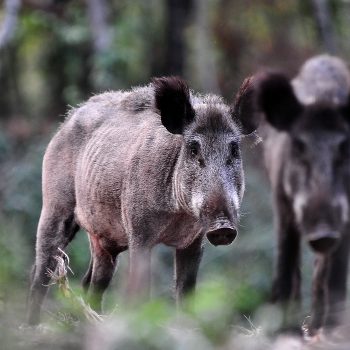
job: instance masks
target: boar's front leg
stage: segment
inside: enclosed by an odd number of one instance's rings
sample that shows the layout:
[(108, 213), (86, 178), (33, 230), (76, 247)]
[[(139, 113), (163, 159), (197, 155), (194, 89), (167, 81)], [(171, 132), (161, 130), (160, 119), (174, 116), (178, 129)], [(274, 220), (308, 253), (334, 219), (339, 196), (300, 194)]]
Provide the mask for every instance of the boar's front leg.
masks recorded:
[(175, 294), (177, 305), (180, 306), (184, 296), (191, 292), (195, 287), (197, 274), (203, 251), (203, 247), (202, 242), (203, 238), (201, 234), (191, 245), (184, 249), (176, 249), (175, 256), (175, 262), (174, 266), (175, 274)]
[(278, 232), (278, 248), (276, 268), (276, 275), (274, 279), (272, 291), (272, 301), (284, 303), (293, 300), (298, 301), (300, 297), (300, 237), (298, 232), (292, 224), (283, 230), (283, 232)]
[(143, 241), (142, 243), (133, 240), (129, 244), (129, 272), (127, 290), (127, 297), (128, 301), (133, 302), (137, 302), (141, 300), (149, 299), (150, 295), (150, 287), (151, 273), (150, 269), (151, 259), (151, 246), (146, 245)]
[(277, 248), (276, 273), (273, 284), (272, 293), (272, 301), (277, 302), (287, 302), (291, 300), (299, 300), (300, 296), (300, 234), (293, 222), (292, 218), (290, 218), (291, 212), (281, 206), (278, 209), (279, 212), (277, 216), (277, 234), (278, 244)]
[(343, 237), (336, 250), (331, 254), (330, 261), (330, 269), (328, 282), (329, 294), (329, 310), (328, 315), (326, 319), (326, 326), (333, 326), (337, 325), (341, 322), (345, 308), (346, 291), (348, 268), (348, 263), (350, 243), (350, 236), (348, 231)]
[(300, 285), (301, 281), (300, 264), (300, 233), (294, 224), (294, 220), (291, 214), (292, 210), (290, 209), (286, 199), (278, 198), (276, 203), (277, 219), (277, 238), (278, 240), (276, 265), (275, 270), (275, 275), (272, 288), (271, 301), (276, 303), (280, 303), (284, 309), (284, 328), (290, 328), (294, 329), (297, 323), (296, 320), (300, 302)]
[(313, 279), (312, 284), (312, 307), (310, 327), (309, 331), (311, 335), (319, 329), (324, 323), (328, 305), (328, 280), (330, 264), (330, 258), (326, 255), (320, 255), (322, 254), (316, 256)]

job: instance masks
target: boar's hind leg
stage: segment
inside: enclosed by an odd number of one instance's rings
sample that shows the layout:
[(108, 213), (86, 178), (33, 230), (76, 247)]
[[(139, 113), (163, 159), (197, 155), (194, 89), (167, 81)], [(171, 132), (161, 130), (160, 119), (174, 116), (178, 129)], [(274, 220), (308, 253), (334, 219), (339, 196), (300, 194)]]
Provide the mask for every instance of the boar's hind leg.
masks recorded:
[(326, 321), (326, 326), (333, 326), (338, 324), (342, 321), (343, 313), (345, 309), (346, 290), (347, 280), (348, 266), (348, 262), (350, 243), (350, 235), (346, 234), (342, 239), (336, 250), (332, 254), (330, 264), (331, 264), (330, 269), (328, 284), (329, 288), (329, 312)]
[(117, 249), (107, 249), (101, 246), (99, 240), (94, 238), (90, 240), (91, 253), (92, 255), (88, 272), (86, 274), (83, 280), (83, 284), (84, 288), (88, 294), (88, 300), (91, 307), (97, 312), (101, 312), (102, 308), (102, 301), (103, 295), (110, 283), (117, 265), (117, 258), (119, 253), (125, 249), (125, 247)]
[(202, 242), (202, 236), (199, 236), (191, 245), (184, 249), (176, 249), (175, 256), (175, 294), (177, 305), (180, 306), (182, 300), (185, 295), (192, 291), (195, 287), (197, 274), (203, 251)]
[(93, 247), (91, 241), (92, 240), (89, 240), (90, 244), (90, 248), (91, 256), (88, 269), (85, 274), (81, 282), (84, 292), (87, 293), (89, 289), (92, 275), (93, 263)]
[(73, 238), (79, 228), (74, 219), (73, 211), (70, 213), (63, 211), (53, 213), (49, 210), (43, 209), (41, 215), (38, 227), (36, 247), (36, 258), (34, 267), (32, 273), (32, 279), (28, 303), (28, 323), (32, 325), (38, 324), (40, 320), (40, 311), (42, 303), (47, 291), (50, 282), (50, 278), (48, 274), (48, 270), (55, 271), (57, 264), (55, 257), (60, 254), (59, 249), (64, 249)]

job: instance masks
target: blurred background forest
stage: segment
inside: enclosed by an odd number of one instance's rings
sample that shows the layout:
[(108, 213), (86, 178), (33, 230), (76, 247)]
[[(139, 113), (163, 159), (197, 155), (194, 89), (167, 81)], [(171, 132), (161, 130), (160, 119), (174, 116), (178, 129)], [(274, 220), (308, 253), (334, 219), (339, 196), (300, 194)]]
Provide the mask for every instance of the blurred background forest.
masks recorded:
[[(245, 77), (267, 67), (279, 68), (293, 76), (306, 58), (324, 52), (338, 54), (346, 60), (350, 58), (350, 1), (345, 0), (75, 0), (3, 0), (0, 4), (0, 273), (0, 325), (24, 322), (25, 299), (30, 267), (33, 261), (36, 229), (41, 207), (41, 163), (45, 148), (70, 106), (75, 106), (95, 94), (106, 90), (127, 89), (135, 85), (147, 84), (151, 77), (173, 74), (184, 76), (195, 91), (220, 93), (230, 102)], [(267, 300), (272, 277), (274, 240), (269, 189), (260, 160), (259, 146), (254, 147), (248, 139), (244, 155), (247, 184), (239, 239), (231, 246), (219, 248), (207, 246), (199, 275), (199, 287), (203, 309), (209, 308), (215, 327), (229, 327), (244, 320), (244, 315), (259, 320), (259, 312)], [(155, 297), (171, 299), (172, 251), (159, 246), (153, 259), (154, 270), (153, 293)], [(68, 250), (74, 275), (70, 276), (71, 284), (76, 286), (87, 267), (89, 259), (88, 243), (84, 233), (79, 233)], [(127, 266), (127, 254), (124, 254), (116, 278), (109, 290), (106, 303), (112, 310), (117, 302), (117, 290), (121, 290)], [(311, 272), (311, 258), (306, 256), (303, 273), (307, 282)], [(308, 283), (304, 288), (306, 299), (310, 290)], [(220, 316), (213, 313), (217, 306)]]

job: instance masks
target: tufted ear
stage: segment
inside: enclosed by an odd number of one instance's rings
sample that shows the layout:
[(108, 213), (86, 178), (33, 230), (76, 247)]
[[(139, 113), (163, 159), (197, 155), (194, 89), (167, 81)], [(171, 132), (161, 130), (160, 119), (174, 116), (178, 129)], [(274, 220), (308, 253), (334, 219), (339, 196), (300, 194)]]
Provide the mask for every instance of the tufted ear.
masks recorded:
[(195, 113), (190, 101), (190, 92), (187, 83), (182, 79), (178, 77), (163, 77), (159, 78), (153, 78), (153, 83), (155, 94), (155, 106), (160, 112), (162, 124), (170, 132), (174, 134), (182, 134), (185, 127), (194, 120)]
[(257, 103), (262, 112), (264, 112), (267, 120), (271, 125), (277, 129), (284, 131), (288, 131), (294, 122), (299, 117), (304, 107), (300, 104), (295, 95), (291, 84), (287, 77), (282, 74), (274, 72), (268, 72), (270, 73), (261, 74), (258, 79), (258, 92)]
[(235, 98), (235, 101), (233, 105), (233, 113), (234, 119), (240, 123), (242, 132), (245, 135), (249, 134), (253, 132), (257, 129), (259, 122), (259, 114), (256, 108), (256, 101), (254, 81), (254, 77), (247, 77), (243, 82)]

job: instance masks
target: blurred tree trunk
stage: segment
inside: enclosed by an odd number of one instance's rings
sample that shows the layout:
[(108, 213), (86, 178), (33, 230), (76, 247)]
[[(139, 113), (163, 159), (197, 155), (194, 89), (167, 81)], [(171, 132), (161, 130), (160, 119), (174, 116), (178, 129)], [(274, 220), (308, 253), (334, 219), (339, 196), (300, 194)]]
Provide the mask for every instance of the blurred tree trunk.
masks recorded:
[(336, 40), (332, 18), (328, 0), (312, 0), (314, 15), (319, 35), (319, 38), (325, 50), (330, 53), (335, 54), (337, 51), (337, 45)]
[(105, 60), (112, 51), (113, 35), (113, 29), (109, 22), (109, 16), (111, 12), (111, 2), (107, 0), (85, 0), (87, 5), (87, 10), (89, 21), (89, 25), (92, 36), (92, 68), (91, 85), (93, 85), (95, 91), (105, 90), (118, 87), (118, 78), (114, 76), (111, 83), (110, 75), (115, 73), (113, 67), (113, 60)]
[(195, 0), (195, 10), (196, 36), (194, 45), (196, 52), (196, 63), (195, 67), (196, 73), (196, 79), (198, 82), (201, 89), (205, 91), (210, 91), (215, 93), (219, 93), (219, 87), (216, 66), (214, 59), (213, 49), (211, 44), (212, 34), (209, 18), (209, 0)]
[(17, 47), (12, 42), (15, 32), (18, 20), (18, 16), (21, 5), (21, 0), (6, 0), (4, 3), (4, 16), (0, 31), (0, 84), (1, 88), (0, 103), (1, 107), (0, 116), (1, 119), (6, 119), (12, 114), (20, 115), (21, 113), (22, 100), (18, 83), (17, 54)]
[(110, 49), (112, 36), (111, 37), (112, 32), (108, 22), (108, 16), (110, 12), (109, 6), (109, 2), (106, 0), (86, 0), (90, 24), (90, 29), (92, 34), (94, 51), (97, 53), (104, 53)]
[(185, 59), (186, 53), (185, 30), (191, 18), (193, 7), (193, 0), (167, 0), (165, 12), (166, 21), (165, 54), (164, 71), (165, 74), (182, 75), (184, 74)]
[(11, 40), (14, 35), (18, 19), (18, 13), (20, 9), (21, 5), (21, 0), (5, 0), (5, 12), (3, 24), (2, 24), (0, 32), (0, 49), (6, 46)]
[(230, 0), (220, 0), (217, 4), (217, 8), (213, 23), (213, 33), (217, 47), (221, 54), (222, 57), (219, 63), (220, 67), (219, 73), (217, 78), (220, 92), (227, 98), (232, 98), (232, 93), (233, 89), (238, 88), (240, 81), (240, 74), (242, 71), (242, 53), (247, 50), (248, 43), (247, 38), (238, 28), (231, 24), (230, 18), (236, 9), (237, 3)]
[(7, 119), (13, 116), (21, 116), (23, 109), (23, 100), (18, 82), (18, 76), (19, 72), (18, 67), (17, 46), (10, 44), (0, 50), (0, 87), (1, 85), (0, 104), (1, 108), (0, 113), (0, 119)]

